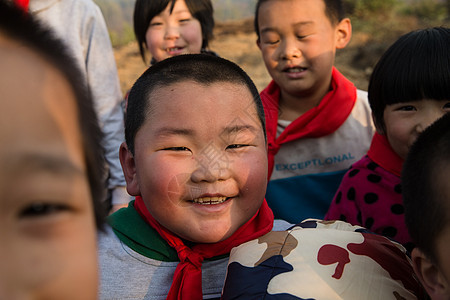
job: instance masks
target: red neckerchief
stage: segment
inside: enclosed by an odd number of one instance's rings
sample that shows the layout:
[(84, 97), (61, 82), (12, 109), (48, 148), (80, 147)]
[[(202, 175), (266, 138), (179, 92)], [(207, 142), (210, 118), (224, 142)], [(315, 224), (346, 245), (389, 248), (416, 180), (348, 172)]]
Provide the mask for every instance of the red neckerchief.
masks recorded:
[(393, 150), (388, 141), (385, 135), (375, 133), (375, 134), (372, 140), (370, 148), (367, 154), (371, 160), (386, 170), (400, 177), (403, 164), (404, 160)]
[(26, 12), (28, 12), (29, 4), (29, 0), (14, 0), (15, 4), (19, 7)]
[(288, 125), (278, 138), (276, 138), (279, 109), (279, 104), (280, 88), (273, 80), (268, 87), (261, 92), (266, 118), (266, 126), (268, 141), (268, 154), (269, 166), (268, 179), (271, 176), (274, 165), (274, 157), (280, 148), (282, 144), (302, 138), (315, 138), (328, 135), (337, 130), (346, 120), (350, 114), (353, 108), (357, 98), (356, 87), (347, 79), (333, 66), (332, 72), (331, 89), (323, 98), (317, 107), (312, 108)]
[(246, 223), (239, 228), (232, 236), (225, 240), (217, 243), (207, 244), (197, 244), (190, 248), (186, 246), (180, 238), (159, 224), (152, 216), (147, 209), (144, 202), (140, 196), (137, 196), (134, 205), (135, 208), (148, 224), (154, 228), (168, 243), (172, 247), (176, 250), (180, 261), (176, 268), (173, 280), (167, 299), (202, 299), (202, 273), (201, 268), (203, 259), (221, 255), (229, 253), (232, 248), (250, 240), (257, 238), (272, 230), (274, 217), (272, 212), (265, 200), (256, 214)]

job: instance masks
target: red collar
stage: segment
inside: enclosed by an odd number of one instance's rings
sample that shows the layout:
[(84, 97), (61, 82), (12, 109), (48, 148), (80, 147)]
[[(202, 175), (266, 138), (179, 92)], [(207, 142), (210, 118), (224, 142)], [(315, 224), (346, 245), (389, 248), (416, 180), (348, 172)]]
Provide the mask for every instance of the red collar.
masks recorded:
[(29, 4), (29, 0), (14, 0), (15, 4), (22, 9), (27, 12), (28, 12)]
[(403, 164), (404, 160), (393, 150), (388, 141), (385, 135), (375, 133), (368, 153), (369, 158), (377, 164), (386, 170), (400, 177)]
[(331, 89), (322, 99), (318, 106), (311, 109), (289, 124), (280, 136), (276, 137), (277, 130), (280, 89), (278, 85), (273, 81), (261, 92), (261, 96), (265, 110), (267, 135), (268, 139), (269, 177), (270, 179), (274, 164), (274, 157), (283, 143), (303, 138), (316, 138), (328, 135), (336, 131), (346, 120), (350, 114), (355, 104), (357, 96), (356, 87), (347, 79), (333, 66), (332, 72)]

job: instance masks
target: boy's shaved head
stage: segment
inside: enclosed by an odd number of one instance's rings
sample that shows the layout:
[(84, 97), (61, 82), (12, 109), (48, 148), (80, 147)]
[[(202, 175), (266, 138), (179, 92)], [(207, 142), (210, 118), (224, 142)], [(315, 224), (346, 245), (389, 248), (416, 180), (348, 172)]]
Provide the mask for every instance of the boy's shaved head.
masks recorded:
[(128, 149), (133, 153), (134, 151), (134, 139), (136, 134), (147, 118), (151, 111), (152, 94), (157, 88), (180, 82), (191, 81), (205, 85), (221, 82), (232, 83), (246, 86), (252, 95), (258, 116), (260, 122), (265, 134), (265, 122), (264, 113), (258, 90), (247, 74), (237, 65), (225, 59), (205, 54), (190, 54), (172, 57), (157, 63), (144, 72), (133, 86), (129, 94), (128, 103), (125, 121), (125, 137)]

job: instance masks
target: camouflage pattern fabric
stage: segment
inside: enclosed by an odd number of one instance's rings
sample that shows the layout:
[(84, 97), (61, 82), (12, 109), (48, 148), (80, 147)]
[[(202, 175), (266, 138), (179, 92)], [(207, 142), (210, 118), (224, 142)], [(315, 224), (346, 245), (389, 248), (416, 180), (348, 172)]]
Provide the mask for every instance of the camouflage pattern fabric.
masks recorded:
[(223, 294), (223, 299), (370, 299), (419, 299), (426, 298), (423, 290), (414, 275), (409, 258), (404, 247), (382, 236), (371, 233), (362, 227), (356, 226), (340, 221), (322, 221), (309, 219), (287, 231), (271, 232), (257, 239), (238, 246), (231, 251)]

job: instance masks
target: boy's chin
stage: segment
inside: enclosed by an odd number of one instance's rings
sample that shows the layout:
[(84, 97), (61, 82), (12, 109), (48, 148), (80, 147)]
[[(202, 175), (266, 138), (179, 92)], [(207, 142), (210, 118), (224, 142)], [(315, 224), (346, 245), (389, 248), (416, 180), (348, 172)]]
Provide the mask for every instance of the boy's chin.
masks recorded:
[(208, 232), (208, 231), (203, 232), (199, 232), (184, 239), (193, 243), (200, 244), (209, 244), (218, 243), (227, 239), (232, 236), (232, 235), (239, 227), (235, 228), (237, 229), (220, 230), (216, 230)]
[(207, 234), (199, 236), (194, 237), (189, 239), (188, 240), (194, 243), (203, 244), (209, 244), (218, 243), (225, 240), (231, 236), (232, 234), (233, 233), (229, 234), (228, 233), (226, 234)]

